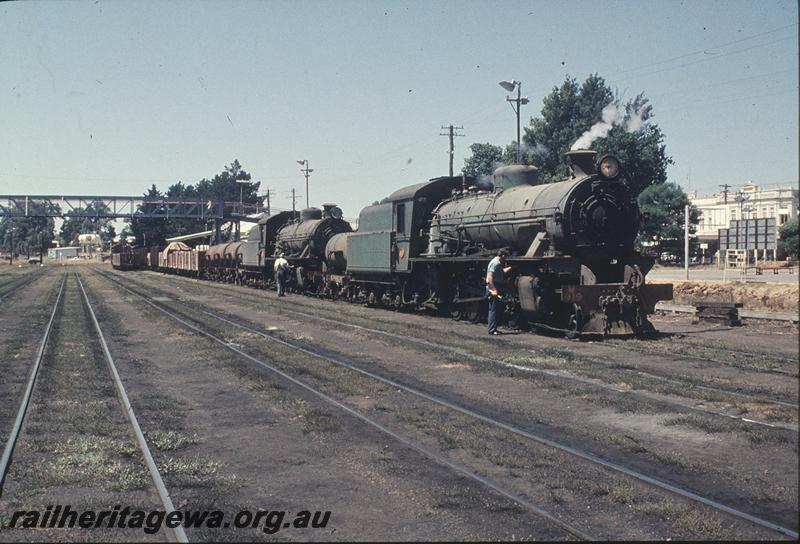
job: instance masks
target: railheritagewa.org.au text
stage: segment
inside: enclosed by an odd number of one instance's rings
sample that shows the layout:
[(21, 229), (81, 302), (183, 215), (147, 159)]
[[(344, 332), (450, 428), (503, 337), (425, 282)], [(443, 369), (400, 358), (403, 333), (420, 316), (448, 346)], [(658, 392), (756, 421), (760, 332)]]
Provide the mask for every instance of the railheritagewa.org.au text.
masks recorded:
[(244, 529), (248, 528), (261, 530), (269, 535), (282, 530), (301, 529), (322, 529), (327, 527), (331, 517), (331, 511), (311, 511), (305, 510), (294, 513), (280, 510), (242, 510), (231, 516), (220, 510), (201, 511), (183, 510), (168, 511), (160, 510), (146, 511), (118, 505), (109, 510), (73, 510), (70, 505), (54, 505), (42, 510), (21, 510), (13, 512), (6, 528), (29, 529), (139, 529), (148, 534), (155, 534), (163, 528), (175, 529), (179, 527), (188, 528), (224, 529), (229, 528)]

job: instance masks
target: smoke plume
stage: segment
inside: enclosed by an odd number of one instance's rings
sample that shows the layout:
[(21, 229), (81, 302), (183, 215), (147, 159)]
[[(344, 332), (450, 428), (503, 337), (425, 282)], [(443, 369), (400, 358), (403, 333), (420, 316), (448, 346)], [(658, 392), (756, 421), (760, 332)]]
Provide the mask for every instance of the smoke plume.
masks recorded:
[(579, 139), (571, 146), (571, 150), (588, 149), (596, 139), (606, 137), (609, 132), (618, 121), (619, 115), (619, 111), (615, 104), (611, 103), (604, 107), (601, 114), (602, 120), (592, 126), (589, 130), (585, 131)]
[(571, 150), (589, 149), (593, 142), (599, 138), (603, 138), (607, 136), (611, 129), (615, 126), (625, 126), (625, 130), (630, 133), (638, 131), (644, 126), (645, 120), (645, 109), (641, 108), (634, 111), (628, 116), (625, 116), (613, 102), (603, 108), (601, 116), (602, 120), (592, 126), (589, 130), (585, 131), (571, 147)]
[(477, 178), (476, 182), (478, 187), (483, 190), (493, 190), (493, 179), (491, 175), (480, 174)]
[(646, 120), (645, 117), (645, 111), (644, 107), (634, 111), (628, 119), (626, 123), (626, 131), (630, 133), (639, 131), (643, 127)]

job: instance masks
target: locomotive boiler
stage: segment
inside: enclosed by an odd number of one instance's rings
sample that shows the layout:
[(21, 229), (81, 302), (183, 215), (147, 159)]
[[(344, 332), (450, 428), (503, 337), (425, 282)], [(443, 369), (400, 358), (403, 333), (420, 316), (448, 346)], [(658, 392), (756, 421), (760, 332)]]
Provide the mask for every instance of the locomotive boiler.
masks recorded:
[(455, 255), (468, 253), (474, 248), (490, 249), (507, 248), (516, 254), (531, 257), (547, 254), (570, 254), (589, 264), (631, 254), (639, 226), (638, 206), (626, 184), (617, 180), (620, 170), (618, 161), (609, 155), (599, 160), (600, 172), (595, 169), (593, 151), (574, 151), (569, 153), (571, 177), (563, 181), (545, 184), (539, 181), (536, 167), (519, 165), (501, 167), (494, 174), (494, 191), (464, 191), (443, 202), (435, 211), (431, 225), (428, 255)]
[(352, 231), (352, 228), (348, 222), (342, 219), (342, 210), (334, 204), (324, 204), (322, 211), (318, 208), (308, 208), (301, 211), (299, 220), (287, 223), (277, 232), (276, 239), (277, 250), (292, 259), (307, 259), (311, 258), (320, 259), (324, 258), (324, 250), (329, 239), (335, 235)]

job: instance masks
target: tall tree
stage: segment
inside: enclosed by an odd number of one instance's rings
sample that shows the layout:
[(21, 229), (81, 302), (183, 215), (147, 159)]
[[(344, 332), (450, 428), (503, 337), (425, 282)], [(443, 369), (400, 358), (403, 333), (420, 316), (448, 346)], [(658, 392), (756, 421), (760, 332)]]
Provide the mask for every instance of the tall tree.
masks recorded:
[(491, 175), (495, 168), (503, 162), (503, 150), (500, 146), (496, 146), (489, 143), (473, 143), (470, 147), (471, 155), (465, 159), (465, 163), (462, 171), (465, 175), (477, 178)]
[(204, 179), (199, 182), (195, 188), (198, 197), (213, 200), (220, 199), (224, 201), (239, 202), (241, 192), (243, 203), (254, 204), (259, 202), (258, 192), (261, 182), (241, 184), (236, 181), (251, 181), (251, 175), (243, 169), (238, 160), (234, 160), (231, 164), (225, 167), (221, 173), (216, 175), (212, 180)]
[[(678, 258), (682, 257), (684, 244), (684, 228), (685, 206), (690, 205), (689, 212), (689, 226), (690, 234), (695, 233), (700, 214), (697, 208), (691, 205), (688, 197), (681, 187), (673, 183), (664, 183), (651, 186), (642, 191), (638, 198), (639, 205), (642, 217), (639, 240), (639, 245), (646, 249), (650, 249), (657, 255), (668, 253)], [(695, 240), (690, 237), (690, 253), (694, 253)]]
[[(165, 227), (166, 237), (182, 236), (188, 234), (199, 231), (204, 230), (205, 226), (204, 222), (198, 219), (178, 218), (172, 218), (165, 221)], [(168, 188), (165, 196), (169, 199), (178, 199), (197, 200), (198, 196), (196, 188), (192, 185), (185, 185), (179, 181)]]
[(797, 259), (800, 240), (800, 228), (798, 222), (798, 218), (794, 217), (779, 228), (779, 237), (778, 248), (782, 256), (792, 259)]
[(93, 202), (85, 208), (77, 208), (75, 212), (88, 215), (73, 216), (67, 217), (62, 224), (60, 231), (60, 237), (63, 245), (72, 245), (77, 244), (79, 234), (98, 234), (104, 242), (110, 241), (115, 235), (114, 228), (111, 224), (112, 218), (101, 216), (109, 212), (108, 206), (101, 202)]
[[(219, 200), (227, 202), (239, 202), (240, 197), (245, 204), (254, 204), (259, 202), (258, 191), (261, 183), (250, 183), (242, 184), (237, 181), (251, 181), (251, 175), (243, 169), (238, 160), (234, 160), (230, 165), (224, 167), (223, 171), (210, 179), (204, 178), (195, 185), (185, 185), (180, 181), (169, 186), (164, 194), (153, 184), (145, 194), (145, 198), (160, 198), (199, 200), (215, 202)], [(133, 218), (125, 228), (136, 238), (136, 245), (162, 245), (167, 238), (189, 234), (207, 228), (200, 220), (172, 218), (168, 219), (142, 218)]]
[[(40, 249), (46, 250), (55, 236), (55, 225), (53, 217), (3, 217), (0, 221), (0, 247), (7, 251), (38, 253)], [(50, 203), (32, 202), (28, 204), (32, 210), (46, 205), (50, 214), (58, 213), (60, 207)]]
[(525, 149), (529, 150), (528, 160), (540, 169), (543, 180), (556, 180), (564, 177), (564, 154), (586, 133), (592, 129), (593, 137), (587, 139), (589, 148), (596, 150), (599, 154), (612, 153), (618, 157), (622, 163), (626, 181), (637, 195), (648, 186), (665, 182), (667, 178), (667, 166), (673, 162), (666, 152), (663, 132), (651, 120), (653, 116), (652, 106), (642, 93), (626, 102), (618, 97), (599, 75), (594, 74), (588, 77), (580, 86), (574, 78), (567, 77), (560, 87), (556, 87), (545, 98), (540, 117), (532, 119), (530, 127), (525, 127), (525, 133), (522, 139)]
[[(134, 217), (126, 227), (136, 239), (135, 245), (159, 245), (163, 243), (165, 238), (171, 235), (168, 229), (167, 220), (158, 218), (144, 218)], [(155, 184), (152, 185), (143, 196), (150, 199), (162, 199), (164, 195), (158, 190)]]

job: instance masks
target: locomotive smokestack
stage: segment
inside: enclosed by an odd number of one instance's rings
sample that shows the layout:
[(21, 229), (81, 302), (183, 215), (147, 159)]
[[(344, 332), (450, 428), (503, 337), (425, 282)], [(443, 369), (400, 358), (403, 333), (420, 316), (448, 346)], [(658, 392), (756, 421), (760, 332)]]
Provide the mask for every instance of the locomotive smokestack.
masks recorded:
[(593, 175), (597, 173), (596, 169), (595, 160), (597, 152), (592, 150), (574, 150), (565, 153), (567, 165), (571, 170), (572, 177), (577, 177)]

